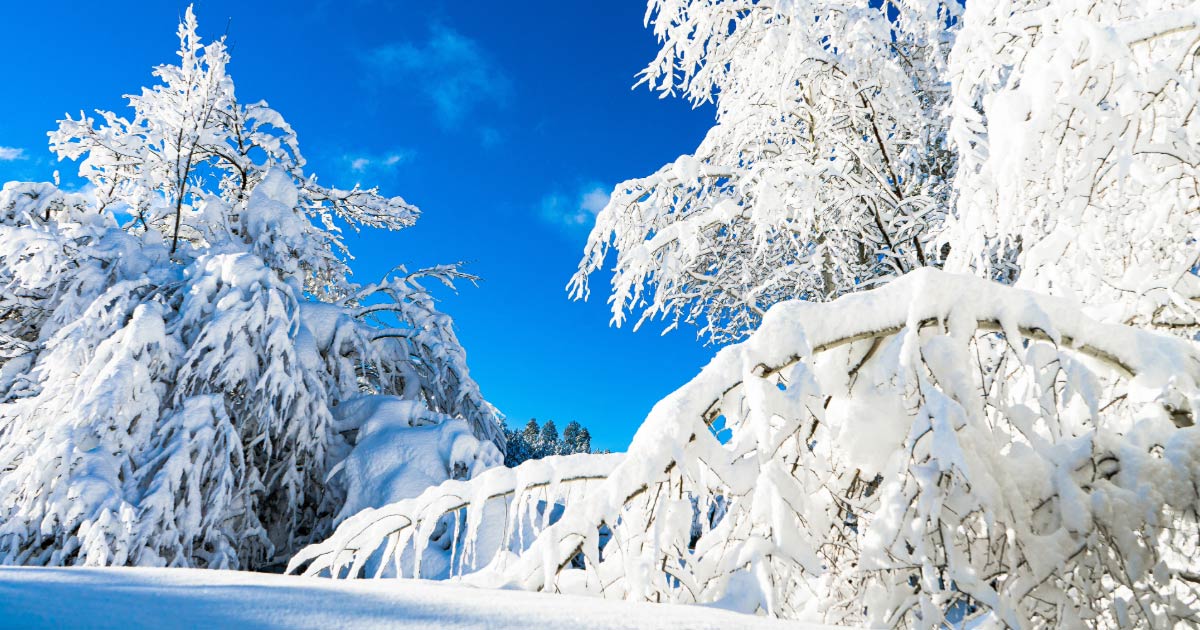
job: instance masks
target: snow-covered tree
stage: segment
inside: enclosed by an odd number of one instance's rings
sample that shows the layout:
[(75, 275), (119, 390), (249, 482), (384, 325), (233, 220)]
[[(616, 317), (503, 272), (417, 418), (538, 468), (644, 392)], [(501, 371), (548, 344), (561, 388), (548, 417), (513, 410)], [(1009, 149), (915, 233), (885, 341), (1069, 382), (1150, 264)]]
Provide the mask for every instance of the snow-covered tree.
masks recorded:
[(539, 446), (542, 453), (546, 455), (553, 455), (562, 454), (558, 452), (560, 441), (557, 427), (552, 419), (549, 419), (542, 425), (539, 437)]
[(575, 297), (589, 296), (588, 278), (616, 251), (610, 303), (616, 325), (636, 314), (638, 324), (655, 317), (692, 323), (711, 341), (737, 340), (753, 329), (768, 306), (787, 299), (821, 300), (872, 285), (923, 265), (941, 265), (1077, 300), (1105, 321), (1140, 323), (1195, 335), (1200, 292), (1197, 197), (1195, 7), (1187, 0), (990, 0), (968, 3), (926, 1), (862, 3), (652, 0), (647, 11), (662, 49), (641, 77), (652, 89), (715, 105), (717, 122), (694, 154), (682, 156), (653, 175), (619, 184), (598, 219), (570, 290)]
[[(284, 119), (263, 101), (244, 105), (235, 96), (233, 83), (225, 69), (230, 58), (223, 38), (204, 45), (197, 32), (198, 22), (190, 9), (179, 26), (180, 64), (159, 66), (153, 73), (163, 82), (128, 98), (134, 115), (129, 120), (109, 111), (96, 111), (101, 123), (81, 113), (79, 119), (66, 118), (50, 136), (52, 149), (62, 158), (80, 159), (80, 175), (93, 184), (99, 207), (129, 214), (127, 228), (156, 231), (169, 241), (171, 255), (175, 255), (181, 241), (203, 247), (233, 240), (251, 244), (270, 265), (296, 272), (309, 292), (342, 295), (346, 281), (345, 248), (334, 221), (395, 230), (413, 224), (419, 211), (399, 197), (384, 198), (373, 189), (340, 190), (319, 185), (315, 176), (306, 175), (296, 136)], [(245, 212), (252, 191), (273, 170), (293, 180), (295, 200), (287, 199), (286, 213)]]
[(576, 421), (571, 421), (563, 430), (562, 440), (564, 449), (562, 454), (583, 453), (591, 453), (591, 441), (590, 432), (584, 427)]
[[(449, 516), (464, 533), (451, 564), (472, 583), (648, 601), (695, 602), (786, 617), (876, 627), (1189, 627), (1200, 625), (1200, 348), (1170, 332), (1194, 333), (1196, 288), (1195, 70), (1200, 15), (1193, 3), (1152, 0), (989, 1), (956, 3), (652, 0), (648, 13), (664, 47), (644, 77), (653, 87), (716, 103), (718, 122), (698, 150), (649, 177), (621, 184), (600, 216), (572, 289), (586, 296), (587, 278), (616, 249), (612, 305), (617, 324), (630, 312), (696, 323), (711, 340), (749, 339), (722, 349), (697, 377), (654, 407), (623, 457), (550, 458), (452, 483), (346, 521), (329, 540), (298, 553), (290, 569), (338, 577), (369, 575), (366, 559), (378, 553), (418, 575), (431, 532)], [(984, 279), (922, 268), (944, 263)], [(890, 200), (877, 225), (867, 210)], [(487, 517), (502, 501), (507, 519)]]
[(544, 455), (540, 446), (540, 426), (537, 422), (536, 418), (531, 418), (519, 434), (519, 441), (522, 446), (519, 450), (526, 454), (524, 458), (519, 460), (515, 459), (505, 465), (513, 466), (520, 463), (526, 459), (538, 458)]
[(521, 431), (505, 429), (506, 444), (505, 466), (514, 467), (528, 460), (549, 457), (557, 455), (586, 454), (592, 453), (590, 432), (575, 420), (567, 424), (560, 438), (553, 420), (547, 420), (545, 425), (539, 426), (536, 419), (531, 419)]
[(617, 259), (610, 300), (615, 324), (638, 312), (637, 325), (655, 317), (697, 324), (701, 335), (718, 342), (739, 339), (751, 331), (771, 304), (790, 299), (826, 300), (941, 260), (931, 243), (947, 211), (953, 163), (940, 113), (949, 95), (943, 79), (951, 32), (959, 11), (958, 2), (853, 3), (811, 0), (795, 2), (652, 0), (646, 13), (662, 46), (658, 56), (642, 74), (642, 81), (665, 96), (680, 93), (696, 104), (714, 103), (717, 122), (694, 153), (682, 156), (650, 176), (619, 183), (598, 218), (570, 290), (575, 297), (588, 297), (588, 276), (601, 268), (612, 249)]
[(951, 57), (952, 101), (950, 131), (958, 161), (956, 217), (942, 239), (952, 248), (950, 268), (967, 269), (1040, 291), (1076, 299), (1107, 320), (1173, 328), (1192, 335), (1198, 329), (1200, 242), (1200, 127), (1196, 111), (1200, 90), (1196, 47), (1200, 15), (1194, 2), (1183, 0), (1065, 0), (1043, 1), (988, 0), (968, 3), (964, 23)]
[[(63, 120), (50, 142), (60, 157), (79, 159), (80, 173), (90, 184), (85, 193), (66, 193), (51, 184), (9, 183), (0, 192), (0, 564), (123, 564), (254, 568), (280, 561), (300, 545), (326, 534), (349, 492), (362, 495), (380, 439), (406, 435), (378, 427), (463, 422), (450, 434), (476, 433), (438, 456), (472, 474), (498, 462), (502, 442), (495, 409), (480, 396), (451, 323), (419, 280), (472, 279), (452, 265), (396, 274), (364, 288), (350, 283), (339, 228), (347, 225), (396, 229), (412, 224), (418, 210), (398, 198), (385, 199), (374, 190), (325, 188), (306, 172), (292, 128), (264, 103), (240, 105), (225, 69), (228, 56), (223, 40), (202, 45), (191, 8), (179, 28), (181, 62), (154, 70), (161, 83), (130, 98), (132, 119), (102, 111), (100, 124), (87, 117)], [(349, 412), (397, 398), (405, 405), (375, 405), (382, 417)], [(427, 484), (456, 476), (438, 471)]]

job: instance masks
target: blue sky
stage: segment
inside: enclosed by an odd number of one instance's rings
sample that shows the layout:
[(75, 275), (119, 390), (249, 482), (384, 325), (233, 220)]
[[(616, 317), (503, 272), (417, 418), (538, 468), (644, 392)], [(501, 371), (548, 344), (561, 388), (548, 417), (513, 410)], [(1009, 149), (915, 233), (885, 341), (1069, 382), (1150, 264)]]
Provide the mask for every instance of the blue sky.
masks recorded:
[[(205, 39), (227, 32), (232, 51), (231, 73), (242, 101), (265, 99), (295, 127), (310, 168), (324, 183), (376, 185), (423, 208), (418, 226), (398, 233), (366, 232), (350, 240), (357, 280), (371, 282), (399, 262), (414, 267), (464, 260), (485, 282), (444, 296), (443, 308), (455, 317), (472, 372), (486, 395), (518, 426), (533, 417), (585, 423), (599, 447), (622, 449), (653, 403), (687, 381), (712, 355), (686, 327), (662, 337), (656, 324), (636, 332), (608, 327), (607, 277), (596, 276), (590, 302), (570, 302), (563, 288), (578, 262), (594, 214), (615, 182), (649, 173), (697, 145), (711, 122), (711, 110), (629, 87), (657, 48), (652, 34), (641, 26), (646, 4), (638, 0), (487, 2), (236, 2), (200, 0), (195, 5)], [(66, 112), (125, 108), (121, 96), (151, 83), (151, 67), (174, 60), (176, 24), (185, 2), (134, 2), (46, 2), (9, 3), (3, 11), (8, 28), (0, 42), (0, 61), (8, 88), (0, 104), (0, 181), (49, 178), (55, 167), (73, 175), (74, 165), (56, 163), (46, 147), (46, 134)]]

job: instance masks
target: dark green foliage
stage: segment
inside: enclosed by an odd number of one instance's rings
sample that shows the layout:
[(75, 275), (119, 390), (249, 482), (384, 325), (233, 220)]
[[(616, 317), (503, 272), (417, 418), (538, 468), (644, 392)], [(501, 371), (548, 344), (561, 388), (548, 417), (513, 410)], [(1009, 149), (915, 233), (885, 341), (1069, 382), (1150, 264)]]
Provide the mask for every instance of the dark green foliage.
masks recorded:
[(552, 420), (548, 420), (540, 427), (536, 419), (532, 419), (520, 430), (504, 429), (507, 442), (505, 465), (509, 467), (515, 466), (527, 460), (540, 458), (552, 455), (565, 455), (579, 453), (591, 453), (590, 434), (586, 428), (574, 421), (567, 424), (560, 438), (556, 425)]

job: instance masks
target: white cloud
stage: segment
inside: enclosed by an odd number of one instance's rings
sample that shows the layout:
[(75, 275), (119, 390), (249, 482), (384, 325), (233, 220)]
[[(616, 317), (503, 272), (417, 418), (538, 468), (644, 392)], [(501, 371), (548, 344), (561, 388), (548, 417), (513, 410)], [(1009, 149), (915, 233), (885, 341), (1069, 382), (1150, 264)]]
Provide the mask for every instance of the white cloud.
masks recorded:
[(19, 148), (0, 146), (0, 161), (12, 161), (25, 159), (24, 150)]
[(607, 188), (597, 183), (590, 183), (580, 187), (575, 194), (552, 193), (543, 197), (540, 203), (541, 218), (550, 223), (574, 229), (589, 228), (593, 225), (595, 217), (608, 203), (610, 196)]
[(443, 26), (435, 26), (425, 42), (404, 41), (381, 46), (370, 51), (365, 60), (375, 79), (402, 82), (407, 85), (415, 85), (432, 102), (440, 122), (447, 127), (457, 127), (475, 107), (487, 104), (504, 104), (511, 90), (511, 83), (507, 76), (496, 67), (476, 41)]
[[(393, 174), (395, 167), (411, 161), (415, 155), (413, 151), (405, 149), (397, 149), (381, 154), (350, 154), (343, 156), (343, 161), (354, 175), (372, 178), (385, 179)], [(362, 182), (368, 185), (375, 185), (375, 182)]]
[(585, 192), (581, 199), (580, 206), (581, 210), (590, 214), (590, 216), (594, 216), (600, 212), (608, 203), (610, 199), (610, 194), (604, 189), (597, 186)]

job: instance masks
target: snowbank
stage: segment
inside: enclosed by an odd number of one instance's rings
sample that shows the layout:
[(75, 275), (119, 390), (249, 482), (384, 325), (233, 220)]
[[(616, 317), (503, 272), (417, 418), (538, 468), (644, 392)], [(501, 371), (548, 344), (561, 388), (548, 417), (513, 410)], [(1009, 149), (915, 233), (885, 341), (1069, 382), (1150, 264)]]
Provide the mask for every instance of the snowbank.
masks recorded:
[(27, 628), (227, 628), (440, 628), (446, 630), (489, 628), (619, 629), (818, 628), (692, 606), (619, 602), (591, 598), (508, 591), (491, 591), (428, 581), (362, 580), (346, 581), (244, 572), (187, 569), (61, 569), (0, 567), (0, 627)]

